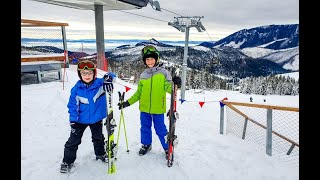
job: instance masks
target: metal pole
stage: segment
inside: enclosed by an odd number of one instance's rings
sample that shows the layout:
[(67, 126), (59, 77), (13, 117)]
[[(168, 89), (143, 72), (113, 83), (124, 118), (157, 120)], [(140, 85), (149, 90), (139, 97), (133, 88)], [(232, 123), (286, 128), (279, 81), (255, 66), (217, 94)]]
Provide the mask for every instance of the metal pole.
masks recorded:
[(243, 130), (242, 139), (245, 139), (246, 131), (248, 120), (248, 118), (245, 118)]
[(65, 58), (66, 62), (66, 66), (64, 67), (69, 68), (69, 64), (68, 53), (67, 48), (66, 35), (66, 31), (64, 26), (61, 26), (62, 34), (63, 42), (63, 46), (66, 57), (65, 56), (66, 60)]
[(266, 153), (267, 155), (272, 156), (272, 109), (267, 109), (267, 120), (266, 135), (267, 136), (266, 139)]
[(95, 4), (94, 5), (95, 19), (96, 37), (97, 58), (97, 68), (103, 70), (104, 70), (105, 56), (104, 37), (104, 33), (103, 14), (103, 5)]
[(220, 109), (220, 134), (223, 134), (224, 130), (224, 107), (223, 105)]
[(185, 99), (185, 92), (186, 76), (187, 65), (188, 49), (189, 33), (190, 26), (189, 28), (188, 22), (187, 21), (187, 23), (185, 35), (185, 42), (184, 53), (184, 57), (182, 67), (182, 78), (181, 95), (181, 99)]
[[(64, 89), (64, 84), (66, 72), (66, 68), (69, 68), (69, 61), (67, 48), (66, 35), (66, 31), (64, 26), (61, 26), (62, 34), (63, 43), (64, 53), (64, 58), (65, 58), (63, 66), (64, 66), (63, 69), (64, 67), (64, 72), (62, 81), (63, 83), (63, 91)], [(61, 71), (58, 72), (59, 76), (59, 79), (61, 79)]]

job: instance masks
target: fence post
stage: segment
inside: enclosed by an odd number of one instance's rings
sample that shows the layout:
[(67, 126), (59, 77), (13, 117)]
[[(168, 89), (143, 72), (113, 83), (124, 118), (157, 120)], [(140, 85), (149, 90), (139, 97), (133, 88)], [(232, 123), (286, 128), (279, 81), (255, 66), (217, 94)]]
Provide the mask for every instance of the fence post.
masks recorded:
[(67, 44), (66, 35), (66, 31), (64, 26), (61, 26), (62, 33), (63, 45), (65, 56), (66, 60), (65, 58), (65, 64), (66, 62), (65, 67), (68, 68), (69, 68), (69, 60), (68, 55)]
[(42, 83), (41, 75), (40, 70), (37, 70), (36, 74), (37, 72), (37, 79), (38, 83)]
[(267, 133), (266, 136), (266, 154), (270, 156), (272, 156), (272, 109), (267, 109), (267, 118), (266, 133)]
[(223, 105), (220, 109), (220, 134), (223, 134), (224, 126), (224, 107)]
[(242, 139), (245, 139), (246, 130), (248, 121), (248, 118), (245, 118), (245, 120), (243, 130)]
[(289, 150), (289, 151), (285, 154), (290, 155), (292, 151), (295, 146), (295, 144), (292, 144)]

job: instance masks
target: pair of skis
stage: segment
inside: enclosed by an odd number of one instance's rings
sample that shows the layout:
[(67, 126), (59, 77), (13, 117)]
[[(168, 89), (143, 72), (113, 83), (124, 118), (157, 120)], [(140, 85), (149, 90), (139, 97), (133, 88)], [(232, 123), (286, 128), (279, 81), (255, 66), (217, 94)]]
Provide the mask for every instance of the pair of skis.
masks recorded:
[[(177, 143), (177, 136), (175, 133), (175, 127), (176, 121), (179, 117), (177, 112), (176, 109), (176, 105), (177, 91), (178, 87), (176, 84), (172, 83), (171, 95), (171, 99), (169, 115), (169, 130), (167, 138), (168, 144), (169, 145), (167, 159), (167, 163), (168, 167), (171, 167), (173, 165), (174, 157), (174, 145), (178, 144)], [(174, 70), (174, 68), (172, 68), (172, 77), (178, 76), (179, 72), (179, 69)]]
[(116, 122), (113, 116), (113, 98), (112, 93), (113, 95), (113, 91), (112, 89), (109, 93), (108, 91), (108, 96), (106, 96), (106, 100), (108, 103), (107, 110), (108, 108), (108, 114), (104, 125), (106, 125), (107, 132), (108, 138), (107, 136), (107, 141), (105, 142), (106, 148), (105, 147), (108, 160), (108, 174), (112, 174), (116, 172), (116, 168), (115, 164), (116, 158), (115, 159), (116, 149), (116, 145), (114, 141), (114, 131), (116, 126)]
[[(126, 142), (127, 152), (129, 152), (125, 126), (124, 119), (123, 108), (121, 108), (121, 112), (120, 117), (119, 126), (117, 139), (117, 143), (114, 142), (114, 131), (116, 126), (116, 122), (114, 118), (113, 117), (113, 98), (112, 93), (113, 95), (113, 90), (111, 90), (106, 97), (106, 99), (108, 103), (108, 113), (107, 118), (105, 122), (106, 127), (108, 136), (106, 143), (106, 151), (108, 158), (108, 174), (112, 174), (116, 172), (116, 166), (115, 164), (117, 151), (118, 149), (118, 144), (120, 132), (121, 122), (123, 122), (125, 134)], [(119, 96), (119, 102), (123, 104), (125, 92), (122, 93), (118, 92)]]

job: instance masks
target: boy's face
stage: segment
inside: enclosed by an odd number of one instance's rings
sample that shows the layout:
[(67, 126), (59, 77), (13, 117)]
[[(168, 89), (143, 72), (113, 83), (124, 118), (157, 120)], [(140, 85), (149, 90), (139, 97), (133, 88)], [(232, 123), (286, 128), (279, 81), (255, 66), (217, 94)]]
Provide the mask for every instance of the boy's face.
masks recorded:
[(154, 66), (156, 62), (156, 60), (152, 57), (148, 57), (150, 58), (146, 58), (146, 63), (149, 68), (154, 67)]
[(93, 79), (93, 74), (94, 74), (92, 70), (81, 70), (80, 73), (83, 81), (87, 83), (91, 82)]

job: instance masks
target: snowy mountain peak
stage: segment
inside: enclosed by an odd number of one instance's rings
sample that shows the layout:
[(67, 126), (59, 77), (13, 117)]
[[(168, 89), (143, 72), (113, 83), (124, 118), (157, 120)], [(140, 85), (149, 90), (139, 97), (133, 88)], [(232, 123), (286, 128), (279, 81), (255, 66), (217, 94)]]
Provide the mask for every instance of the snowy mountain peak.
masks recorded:
[(157, 39), (152, 38), (148, 41), (151, 43), (155, 44), (159, 44), (159, 41), (155, 40)]
[(174, 47), (171, 45), (165, 44), (160, 42), (153, 38), (150, 39), (146, 41), (143, 41), (136, 44), (135, 46), (143, 46), (150, 45), (164, 47)]
[(214, 43), (213, 47), (222, 47), (227, 46), (235, 48), (239, 48), (241, 49), (251, 47), (257, 47), (262, 45), (266, 48), (277, 50), (282, 49), (290, 48), (294, 47), (299, 46), (299, 24), (291, 24), (287, 25), (273, 25), (261, 26), (254, 28), (248, 29), (244, 29), (234, 33)]

